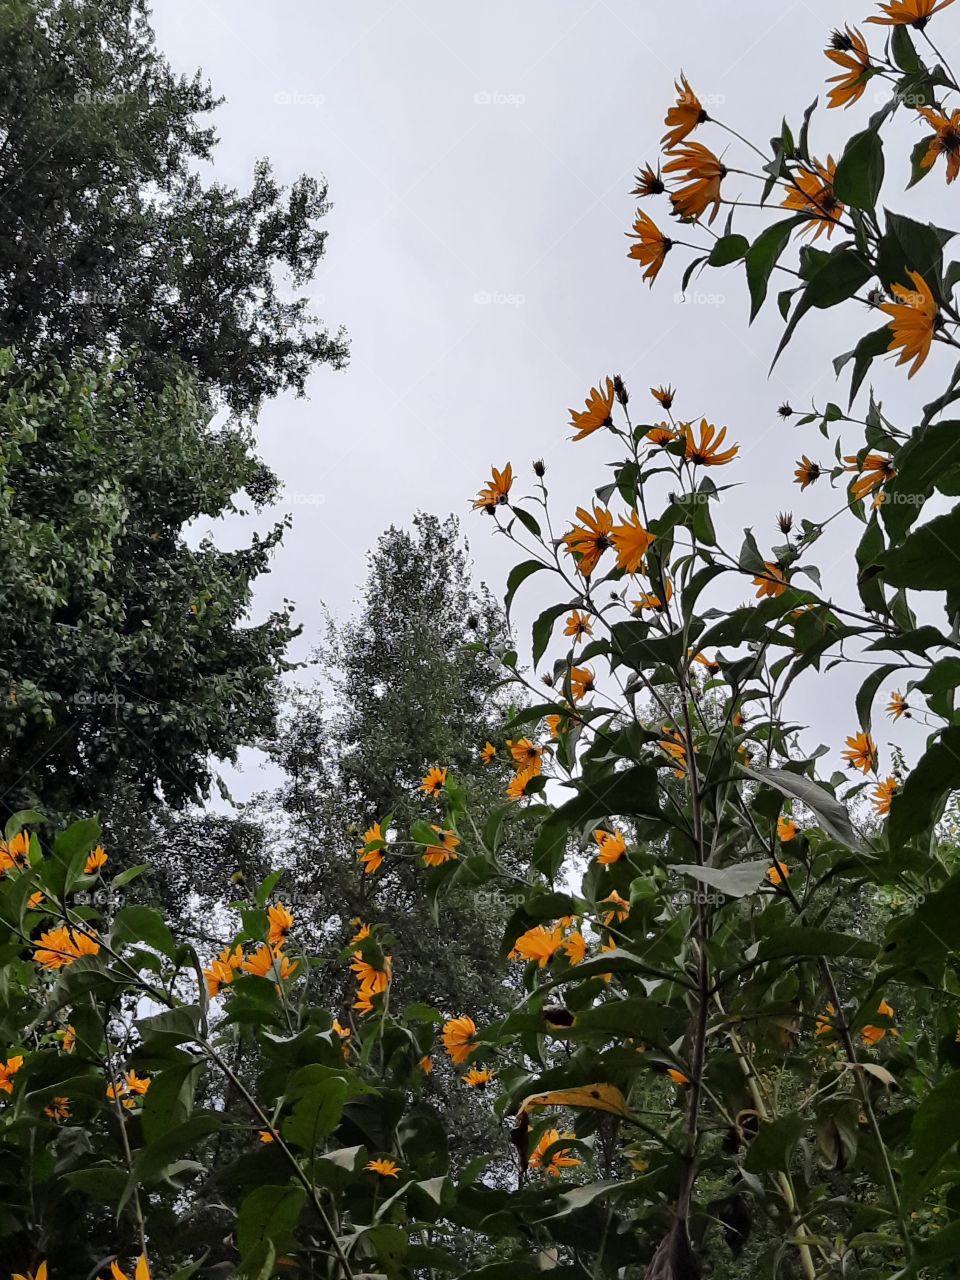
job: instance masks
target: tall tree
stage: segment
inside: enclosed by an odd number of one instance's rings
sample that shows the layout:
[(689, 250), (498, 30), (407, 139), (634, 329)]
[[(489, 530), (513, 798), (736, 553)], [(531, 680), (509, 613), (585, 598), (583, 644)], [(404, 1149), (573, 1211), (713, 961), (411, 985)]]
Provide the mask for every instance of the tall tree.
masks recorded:
[(304, 298), (285, 298), (283, 283), (299, 288), (309, 282), (324, 251), (326, 234), (317, 224), (329, 208), (325, 181), (301, 175), (287, 191), (277, 184), (266, 161), (257, 164), (248, 193), (201, 181), (196, 166), (212, 158), (216, 134), (201, 119), (219, 104), (200, 76), (178, 78), (156, 49), (144, 0), (0, 0), (0, 346), (16, 346), (23, 358), (98, 361), (128, 348), (138, 351), (138, 380), (144, 391), (157, 391), (182, 366), (196, 375), (201, 387), (239, 413), (288, 387), (300, 392), (316, 363), (343, 364), (346, 340), (319, 327)]

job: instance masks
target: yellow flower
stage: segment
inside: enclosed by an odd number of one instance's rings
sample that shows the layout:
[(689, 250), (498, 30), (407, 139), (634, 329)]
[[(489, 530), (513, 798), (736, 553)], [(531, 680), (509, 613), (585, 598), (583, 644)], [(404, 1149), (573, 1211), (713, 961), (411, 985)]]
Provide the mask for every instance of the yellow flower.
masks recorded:
[(36, 1272), (18, 1273), (13, 1273), (10, 1280), (48, 1280), (48, 1270), (46, 1261), (42, 1261), (38, 1266)]
[[(867, 1025), (861, 1029), (861, 1035), (865, 1044), (872, 1045), (879, 1043), (885, 1036), (888, 1029), (896, 1036), (896, 1030), (885, 1026)], [(885, 1000), (881, 1000), (877, 1012), (885, 1017), (893, 1019), (894, 1015), (894, 1010)]]
[(788, 817), (782, 815), (778, 818), (777, 827), (777, 834), (779, 838), (784, 844), (793, 841), (797, 836), (799, 829), (798, 824)]
[(224, 947), (218, 957), (213, 961), (209, 967), (203, 970), (209, 996), (212, 1000), (218, 995), (222, 986), (232, 983), (235, 973), (241, 966), (243, 962), (242, 948), (239, 944), (231, 951), (229, 946)]
[(386, 841), (379, 822), (374, 824), (363, 833), (363, 845), (357, 852), (357, 858), (362, 866), (365, 875), (372, 875), (379, 869), (383, 861), (383, 852), (381, 848), (367, 849), (367, 844)]
[(85, 874), (94, 874), (108, 862), (108, 856), (102, 846), (97, 846), (88, 857), (85, 862), (84, 871)]
[(421, 783), (420, 789), (427, 795), (436, 796), (442, 792), (446, 782), (447, 770), (435, 766), (430, 768)]
[(375, 1173), (382, 1177), (398, 1178), (400, 1170), (398, 1164), (387, 1158), (377, 1158), (368, 1162), (365, 1167), (367, 1170)]
[(844, 207), (836, 197), (833, 185), (836, 166), (833, 157), (829, 155), (826, 168), (814, 159), (812, 169), (802, 166), (793, 172), (790, 179), (792, 183), (782, 204), (785, 208), (809, 214), (804, 233), (813, 232), (813, 239), (817, 239), (825, 230), (829, 238), (844, 212)]
[(258, 1133), (258, 1138), (261, 1143), (265, 1145), (269, 1145), (275, 1141), (274, 1135), (269, 1130), (260, 1130)]
[(565, 552), (575, 558), (580, 572), (585, 578), (589, 578), (597, 566), (604, 551), (612, 545), (613, 515), (595, 503), (592, 514), (583, 507), (577, 508), (576, 515), (583, 524), (575, 525), (563, 538)]
[(650, 164), (646, 164), (642, 170), (635, 177), (635, 186), (630, 193), (632, 196), (647, 197), (662, 194), (666, 189), (661, 177), (659, 163), (655, 172)]
[(491, 742), (487, 741), (481, 750), (480, 755), (481, 761), (484, 765), (488, 765), (492, 763), (496, 757), (497, 752), (496, 748)]
[(884, 781), (878, 784), (873, 793), (873, 803), (875, 810), (879, 816), (885, 816), (889, 814), (893, 799), (899, 787), (896, 778), (891, 776)]
[(53, 1096), (50, 1101), (44, 1108), (44, 1114), (49, 1118), (56, 1122), (60, 1122), (70, 1117), (70, 1111), (69, 1098), (62, 1096)]
[(774, 562), (764, 562), (765, 573), (754, 578), (753, 585), (757, 586), (756, 598), (771, 597), (778, 597), (785, 592), (789, 584), (781, 568)]
[[(632, 608), (639, 610), (647, 609), (662, 610), (665, 606), (659, 595), (653, 592), (645, 593), (635, 600), (631, 601)], [(665, 602), (669, 603), (673, 596), (673, 584), (667, 577), (664, 581), (664, 588)]]
[(822, 471), (819, 464), (811, 461), (805, 454), (797, 463), (797, 468), (794, 474), (796, 478), (795, 483), (799, 484), (802, 490), (813, 484), (820, 478)]
[(268, 908), (269, 932), (268, 941), (272, 947), (278, 948), (284, 945), (294, 922), (292, 914), (282, 903)]
[(647, 531), (640, 523), (638, 513), (634, 510), (629, 513), (621, 524), (614, 526), (611, 532), (611, 538), (617, 557), (617, 567), (630, 574), (635, 574), (642, 571), (645, 555), (655, 540), (655, 536)]
[(529, 769), (517, 772), (506, 787), (506, 795), (508, 799), (517, 800), (525, 796), (527, 787), (534, 778), (539, 775), (540, 770)]
[(595, 674), (588, 666), (581, 667), (573, 666), (570, 672), (571, 690), (574, 700), (580, 701), (595, 689)]
[(778, 860), (775, 865), (767, 870), (766, 874), (768, 879), (773, 886), (778, 886), (788, 879), (791, 873), (789, 867), (783, 862)]
[(509, 493), (513, 483), (512, 466), (508, 462), (501, 473), (496, 467), (491, 467), (492, 477), (488, 484), (479, 491), (477, 498), (473, 503), (473, 509), (485, 509), (492, 513), (498, 505), (505, 505), (509, 499)]
[(927, 151), (921, 161), (921, 168), (929, 169), (940, 155), (946, 156), (947, 164), (947, 184), (952, 183), (960, 173), (960, 110), (955, 110), (949, 117), (944, 113), (933, 108), (917, 107), (920, 114), (935, 130)]
[(913, 291), (897, 283), (891, 287), (897, 302), (884, 303), (878, 308), (891, 317), (889, 327), (893, 335), (887, 351), (903, 348), (896, 365), (901, 365), (910, 360), (914, 361), (907, 377), (912, 378), (925, 361), (929, 354), (939, 317), (937, 304), (930, 288), (923, 276), (918, 272), (910, 270), (909, 275), (914, 287)]
[[(150, 1280), (150, 1274), (148, 1262), (145, 1255), (141, 1254), (137, 1260), (135, 1265), (134, 1280)], [(129, 1278), (121, 1269), (116, 1261), (111, 1263), (111, 1271), (113, 1280), (129, 1280)]]
[(871, 736), (861, 732), (846, 739), (848, 750), (844, 751), (843, 755), (850, 765), (866, 774), (875, 768), (877, 760), (877, 748)]
[(668, 128), (661, 141), (666, 150), (672, 150), (682, 142), (702, 123), (707, 121), (709, 117), (682, 72), (680, 80), (674, 84), (677, 92), (677, 101), (668, 111), (664, 121)]
[(669, 1078), (680, 1087), (687, 1086), (692, 1082), (686, 1074), (679, 1070), (674, 1068), (668, 1068), (666, 1073)]
[(39, 910), (44, 901), (44, 894), (40, 891), (34, 891), (27, 900), (27, 907), (31, 910)]
[(661, 385), (655, 388), (650, 388), (651, 394), (656, 401), (668, 412), (669, 412), (673, 404), (676, 393), (676, 389), (669, 385)]
[(460, 842), (459, 838), (451, 831), (443, 829), (435, 824), (431, 824), (436, 835), (436, 842), (426, 847), (423, 856), (424, 864), (430, 867), (440, 866), (450, 860), (458, 857), (456, 850)]
[(547, 1159), (546, 1155), (547, 1151), (561, 1141), (575, 1141), (575, 1135), (568, 1133), (561, 1134), (557, 1129), (548, 1129), (542, 1134), (530, 1155), (529, 1164), (532, 1168), (541, 1169), (551, 1177), (558, 1178), (562, 1169), (575, 1167), (581, 1164), (581, 1160), (569, 1154), (570, 1147), (557, 1147)]
[(11, 1095), (13, 1091), (13, 1077), (21, 1068), (23, 1064), (23, 1055), (10, 1056), (5, 1063), (0, 1063), (0, 1091)]
[(540, 968), (545, 968), (563, 944), (563, 930), (558, 926), (549, 931), (543, 924), (532, 928), (519, 937), (515, 942), (512, 954), (515, 958), (537, 963)]
[(423, 1074), (428, 1075), (433, 1074), (433, 1063), (430, 1055), (426, 1055), (419, 1060), (418, 1065), (419, 1068)]
[(592, 626), (588, 614), (574, 609), (565, 621), (564, 635), (573, 637), (576, 642), (586, 636), (592, 636)]
[(833, 1020), (836, 1016), (837, 1011), (832, 1002), (828, 1002), (824, 1013), (818, 1016), (815, 1028), (815, 1036), (822, 1036), (831, 1034), (835, 1031)]
[(347, 944), (351, 946), (356, 945), (371, 936), (371, 929), (370, 925), (362, 922), (359, 917), (355, 917), (349, 922), (356, 931)]
[(702, 419), (699, 428), (700, 437), (698, 442), (694, 435), (693, 425), (689, 423), (682, 426), (682, 430), (685, 449), (685, 458), (694, 465), (713, 466), (724, 465), (732, 461), (739, 451), (739, 445), (734, 445), (721, 452), (721, 446), (725, 440), (727, 428), (723, 426), (718, 433), (715, 426)]
[(612, 410), (615, 394), (613, 379), (608, 376), (603, 390), (597, 387), (592, 388), (586, 400), (585, 410), (579, 411), (570, 409), (571, 421), (570, 425), (578, 431), (573, 440), (578, 441), (588, 436), (597, 430), (611, 424), (612, 420)]
[(298, 967), (298, 963), (290, 961), (279, 948), (272, 948), (266, 944), (261, 944), (256, 952), (242, 963), (241, 968), (246, 972), (256, 976), (265, 977), (278, 977), (282, 982), (292, 977)]
[(108, 1085), (105, 1092), (108, 1099), (112, 1101), (119, 1101), (125, 1109), (132, 1110), (137, 1104), (137, 1098), (146, 1094), (152, 1081), (146, 1077), (138, 1077), (135, 1071), (131, 1070), (125, 1074), (124, 1078), (118, 1083)]
[(585, 959), (587, 948), (585, 939), (579, 930), (573, 930), (564, 940), (561, 947), (571, 965), (578, 965)]
[(12, 869), (23, 869), (28, 862), (30, 836), (26, 831), (22, 831), (7, 841), (0, 841), (0, 875), (5, 874)]
[(842, 69), (840, 74), (829, 78), (827, 83), (835, 85), (829, 92), (829, 108), (848, 107), (858, 101), (865, 91), (868, 79), (867, 73), (871, 65), (869, 51), (865, 40), (860, 31), (847, 25), (845, 31), (835, 30), (831, 38), (831, 45), (825, 51), (827, 58)]
[(880, 4), (886, 16), (873, 16), (868, 18), (867, 22), (881, 25), (896, 26), (904, 26), (909, 25), (921, 30), (925, 27), (933, 15), (953, 3), (953, 0), (889, 0)]
[(487, 1069), (470, 1068), (463, 1077), (463, 1082), (470, 1087), (483, 1088), (494, 1079), (494, 1073)]
[(664, 265), (666, 256), (674, 244), (643, 211), (637, 209), (632, 231), (624, 233), (636, 242), (629, 247), (628, 257), (646, 267), (643, 276), (643, 280), (649, 280), (651, 286)]
[(465, 1015), (447, 1021), (443, 1027), (442, 1038), (444, 1046), (453, 1063), (458, 1066), (468, 1060), (478, 1047), (476, 1043), (477, 1027), (473, 1020)]
[(95, 939), (80, 931), (70, 930), (63, 926), (42, 933), (34, 946), (34, 961), (43, 967), (54, 970), (66, 967), (85, 955), (96, 955), (101, 948)]
[(909, 716), (910, 707), (901, 691), (894, 691), (886, 709), (887, 713), (892, 719), (897, 720), (906, 714)]
[(602, 923), (608, 926), (614, 923), (620, 923), (629, 916), (629, 902), (615, 890), (601, 901), (602, 904), (611, 903), (612, 909), (602, 915)]
[(66, 1053), (70, 1053), (74, 1052), (76, 1044), (76, 1033), (75, 1029), (71, 1024), (65, 1028), (57, 1031), (56, 1035), (60, 1039), (62, 1050)]
[(880, 454), (868, 453), (860, 463), (855, 455), (845, 456), (846, 470), (859, 473), (859, 478), (851, 485), (851, 496), (858, 501), (880, 488), (895, 476), (896, 472), (892, 464), (892, 459)]
[(719, 211), (721, 200), (721, 184), (728, 171), (717, 156), (699, 143), (689, 143), (678, 148), (674, 156), (664, 167), (664, 173), (678, 173), (680, 186), (671, 192), (670, 199), (675, 213), (684, 221), (699, 219), (710, 205), (714, 206), (709, 221), (713, 223)]
[(597, 862), (603, 866), (611, 866), (626, 856), (626, 844), (624, 836), (619, 831), (612, 832), (597, 828), (594, 833), (594, 838), (598, 847)]
[(687, 748), (684, 740), (676, 729), (664, 726), (663, 730), (665, 737), (658, 744), (671, 758), (677, 767), (675, 771), (678, 778), (682, 778), (686, 775), (687, 765)]
[(697, 653), (691, 657), (691, 663), (696, 663), (704, 667), (710, 675), (717, 675), (721, 670), (721, 664), (715, 659), (709, 659), (705, 654)]
[(508, 740), (507, 745), (514, 763), (514, 767), (517, 773), (532, 771), (538, 775), (542, 770), (542, 760), (543, 748), (532, 743), (528, 738), (524, 737), (514, 743)]

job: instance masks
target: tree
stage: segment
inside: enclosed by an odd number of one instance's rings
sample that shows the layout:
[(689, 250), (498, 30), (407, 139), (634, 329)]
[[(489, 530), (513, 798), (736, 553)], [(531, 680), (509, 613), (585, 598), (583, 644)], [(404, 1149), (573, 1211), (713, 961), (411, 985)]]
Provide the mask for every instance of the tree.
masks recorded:
[(213, 156), (215, 132), (197, 120), (219, 104), (201, 77), (176, 77), (155, 47), (144, 0), (4, 0), (0, 7), (0, 173), (0, 346), (16, 346), (23, 360), (97, 363), (125, 349), (138, 352), (137, 379), (145, 393), (157, 392), (182, 368), (196, 375), (202, 389), (242, 414), (287, 387), (302, 393), (307, 374), (319, 362), (338, 367), (346, 360), (346, 338), (317, 326), (303, 298), (284, 298), (283, 277), (296, 289), (310, 280), (324, 251), (326, 235), (317, 225), (329, 208), (325, 182), (302, 175), (287, 192), (274, 181), (268, 162), (258, 162), (249, 193), (202, 183), (195, 167)]
[(284, 524), (234, 551), (219, 551), (209, 538), (192, 544), (183, 531), (195, 519), (236, 509), (232, 495), (243, 487), (255, 509), (273, 496), (273, 480), (251, 452), (249, 431), (235, 424), (212, 429), (209, 411), (183, 379), (147, 400), (125, 362), (116, 362), (100, 373), (77, 367), (35, 374), (19, 366), (8, 351), (0, 361), (0, 656), (0, 789), (6, 809), (42, 804), (46, 812), (65, 814), (96, 806), (126, 779), (137, 807), (160, 796), (175, 806), (202, 796), (211, 781), (211, 757), (230, 760), (238, 746), (271, 732), (276, 708), (273, 679), (288, 667), (283, 655), (294, 630), (286, 609), (254, 625), (246, 621), (254, 578), (266, 571)]

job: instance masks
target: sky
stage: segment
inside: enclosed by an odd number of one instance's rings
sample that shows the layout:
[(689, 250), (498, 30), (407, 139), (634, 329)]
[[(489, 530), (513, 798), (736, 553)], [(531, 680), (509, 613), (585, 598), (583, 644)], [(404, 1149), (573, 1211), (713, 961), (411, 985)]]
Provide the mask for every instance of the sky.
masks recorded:
[[(872, 0), (674, 0), (487, 0), (482, 6), (427, 0), (276, 0), (267, 8), (250, 0), (155, 0), (153, 19), (160, 47), (178, 71), (202, 70), (225, 101), (213, 119), (221, 140), (207, 178), (246, 187), (258, 157), (269, 157), (281, 182), (304, 172), (326, 176), (333, 204), (325, 259), (307, 293), (328, 328), (348, 330), (352, 357), (345, 371), (317, 370), (303, 400), (287, 394), (264, 406), (258, 427), (259, 450), (286, 486), (274, 515), (292, 512), (294, 524), (255, 600), (257, 615), (291, 598), (304, 631), (292, 655), (305, 660), (323, 636), (325, 613), (348, 616), (365, 576), (367, 551), (389, 524), (407, 525), (417, 509), (461, 516), (479, 576), (499, 595), (517, 553), (469, 503), (495, 466), (512, 461), (520, 493), (529, 488), (531, 459), (545, 459), (556, 522), (563, 527), (603, 480), (614, 453), (600, 438), (570, 444), (569, 412), (607, 374), (621, 373), (637, 420), (658, 420), (648, 388), (665, 382), (678, 386), (677, 413), (725, 425), (742, 454), (722, 478), (737, 483), (714, 514), (719, 536), (737, 545), (748, 524), (763, 548), (781, 540), (774, 526), (778, 510), (820, 519), (843, 502), (823, 484), (801, 495), (792, 475), (801, 452), (829, 464), (833, 445), (778, 418), (778, 404), (846, 403), (846, 387), (835, 383), (831, 360), (877, 324), (856, 302), (804, 324), (771, 375), (768, 370), (782, 327), (773, 302), (751, 328), (741, 267), (707, 271), (680, 291), (687, 251), (674, 249), (652, 291), (625, 253), (637, 200), (629, 195), (637, 168), (656, 157), (675, 78), (683, 68), (711, 116), (762, 145), (787, 117), (796, 125), (832, 70), (822, 51), (832, 28), (878, 11)], [(810, 674), (797, 686), (798, 720), (810, 726), (804, 745), (828, 742), (836, 768), (843, 737), (855, 728), (851, 677)], [(936, 354), (911, 383), (890, 361), (874, 367), (876, 392), (894, 421), (908, 427), (948, 379), (949, 361)], [(838, 149), (887, 95), (877, 81), (850, 112), (818, 110), (810, 136), (816, 154)], [(827, 586), (848, 587), (840, 567), (862, 530), (843, 518), (814, 552)], [(950, 219), (951, 203), (940, 173), (897, 201), (897, 209)], [(748, 149), (712, 123), (696, 135), (735, 167), (754, 168)], [(253, 753), (244, 753), (244, 770), (225, 773), (238, 800), (271, 780)], [(522, 656), (531, 617), (557, 597), (534, 579), (516, 614)], [(890, 136), (902, 140), (902, 157), (891, 156), (891, 178), (901, 178), (918, 131), (905, 120)], [(270, 513), (214, 529), (221, 544), (269, 524)], [(959, 26), (946, 13), (935, 32), (948, 56)], [(758, 183), (731, 174), (727, 192), (753, 201)], [(910, 744), (911, 726), (881, 727), (877, 738)], [(667, 208), (646, 200), (643, 210), (667, 227)], [(864, 443), (853, 427), (843, 439), (848, 453)], [(756, 233), (756, 214), (741, 210), (742, 230)], [(883, 29), (863, 27), (877, 45)]]

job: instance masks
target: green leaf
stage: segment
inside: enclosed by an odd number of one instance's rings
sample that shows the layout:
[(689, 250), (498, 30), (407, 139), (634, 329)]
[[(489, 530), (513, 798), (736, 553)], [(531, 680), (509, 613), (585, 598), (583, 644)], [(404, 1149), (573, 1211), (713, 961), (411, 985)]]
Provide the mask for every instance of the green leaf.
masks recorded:
[(563, 860), (567, 841), (572, 831), (579, 832), (612, 816), (661, 818), (656, 770), (649, 766), (634, 766), (622, 772), (608, 775), (587, 786), (576, 796), (554, 811), (544, 823), (534, 846), (533, 866), (550, 879), (555, 876)]
[(874, 211), (884, 178), (884, 157), (882, 143), (877, 129), (870, 128), (850, 138), (837, 165), (834, 180), (834, 191), (840, 201), (854, 208), (870, 212)]
[(935, 1181), (940, 1166), (960, 1139), (960, 1072), (952, 1072), (932, 1089), (920, 1103), (911, 1126), (911, 1141), (912, 1153), (904, 1168), (904, 1187), (905, 1207), (915, 1206)]
[(916, 428), (909, 441), (896, 454), (896, 475), (885, 486), (886, 496), (880, 514), (892, 542), (897, 543), (915, 522), (927, 498), (933, 493), (938, 481), (951, 466), (960, 464), (960, 421), (942, 420), (928, 426)]
[(885, 580), (889, 585), (923, 591), (942, 590), (954, 590), (960, 587), (960, 560), (954, 552), (960, 538), (960, 505), (947, 513), (932, 520), (913, 531), (899, 547), (889, 551), (882, 559)]
[(761, 1122), (756, 1136), (750, 1144), (743, 1166), (751, 1173), (769, 1173), (790, 1170), (794, 1151), (803, 1134), (805, 1126), (803, 1118), (797, 1113), (790, 1113), (768, 1122)]
[(750, 246), (746, 238), (738, 234), (724, 235), (715, 242), (708, 259), (708, 265), (715, 267), (721, 267), (744, 258)]
[(771, 865), (770, 860), (760, 860), (719, 868), (689, 864), (670, 864), (670, 869), (710, 886), (733, 898), (741, 898), (755, 892), (763, 882)]
[(284, 1186), (264, 1186), (256, 1189), (248, 1195), (241, 1206), (237, 1220), (237, 1243), (241, 1254), (245, 1256), (269, 1241), (277, 1251), (283, 1252), (293, 1241), (293, 1234), (306, 1200), (306, 1192), (300, 1185), (292, 1183)]
[(282, 1132), (284, 1139), (309, 1153), (313, 1151), (319, 1141), (329, 1135), (340, 1121), (347, 1098), (360, 1091), (352, 1088), (346, 1079), (334, 1077), (299, 1087), (292, 1093), (299, 1098), (290, 1116), (283, 1121)]
[(238, 1269), (233, 1274), (230, 1280), (270, 1280), (274, 1276), (276, 1260), (276, 1250), (271, 1240), (261, 1240), (242, 1261)]
[(513, 567), (508, 576), (505, 600), (505, 613), (509, 616), (514, 597), (521, 584), (535, 573), (548, 567), (539, 560), (528, 560)]
[(111, 932), (111, 941), (116, 948), (125, 943), (144, 943), (172, 959), (177, 954), (177, 945), (160, 912), (153, 908), (138, 904), (123, 908), (116, 916)]
[(872, 708), (877, 692), (885, 680), (893, 673), (902, 669), (898, 664), (885, 664), (871, 672), (861, 686), (856, 699), (856, 707), (860, 723), (863, 730), (867, 734), (871, 733), (872, 717)]
[(892, 845), (903, 843), (912, 837), (930, 829), (938, 818), (945, 802), (952, 791), (960, 788), (960, 726), (948, 726), (939, 738), (924, 754), (906, 780), (901, 790), (894, 796), (889, 817), (889, 838)]
[(145, 1096), (141, 1116), (141, 1123), (148, 1142), (152, 1142), (171, 1130), (185, 1123), (190, 1118), (196, 1086), (203, 1063), (184, 1055), (171, 1065), (152, 1077), (150, 1088)]
[(858, 392), (874, 359), (884, 354), (890, 347), (892, 336), (888, 326), (884, 326), (865, 335), (852, 350), (834, 359), (833, 364), (838, 376), (846, 364), (853, 360), (854, 364), (852, 375), (848, 406), (852, 406)]
[(766, 296), (770, 276), (788, 242), (792, 231), (803, 220), (798, 216), (791, 216), (765, 229), (747, 250), (745, 256), (746, 273), (751, 300), (751, 323), (759, 313)]
[(779, 769), (769, 769), (756, 766), (742, 768), (744, 773), (779, 790), (783, 794), (804, 804), (813, 811), (825, 831), (849, 849), (860, 854), (864, 853), (863, 845), (851, 823), (846, 808), (822, 786), (806, 776)]
[(756, 948), (756, 959), (763, 963), (775, 959), (789, 957), (821, 957), (844, 958), (871, 961), (877, 958), (879, 947), (866, 939), (843, 933), (816, 928), (793, 926), (782, 926)]
[(561, 604), (551, 606), (542, 612), (533, 624), (532, 647), (532, 659), (534, 667), (538, 664), (550, 642), (556, 620), (570, 609), (571, 605)]

